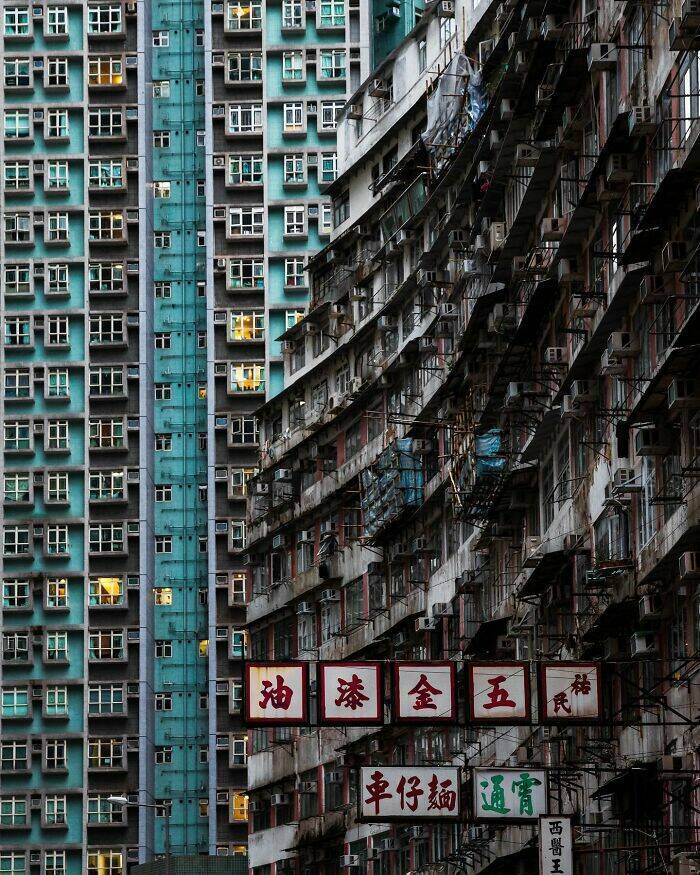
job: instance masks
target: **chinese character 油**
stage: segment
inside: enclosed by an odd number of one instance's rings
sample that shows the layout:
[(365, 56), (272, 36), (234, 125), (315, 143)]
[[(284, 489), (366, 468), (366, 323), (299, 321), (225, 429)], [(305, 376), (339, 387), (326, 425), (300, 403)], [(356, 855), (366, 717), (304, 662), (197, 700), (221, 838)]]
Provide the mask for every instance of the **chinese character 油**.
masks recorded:
[(284, 684), (284, 677), (277, 673), (275, 687), (270, 680), (262, 680), (261, 699), (259, 703), (259, 708), (266, 709), (271, 702), (273, 708), (287, 711), (290, 706), (293, 694), (292, 688)]

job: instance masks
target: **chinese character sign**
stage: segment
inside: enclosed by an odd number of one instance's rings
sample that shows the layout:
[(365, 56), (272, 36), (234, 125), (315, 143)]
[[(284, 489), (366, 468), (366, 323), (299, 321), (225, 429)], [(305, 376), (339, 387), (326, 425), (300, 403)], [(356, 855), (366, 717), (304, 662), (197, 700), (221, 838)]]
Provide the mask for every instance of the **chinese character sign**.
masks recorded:
[(601, 698), (600, 667), (594, 663), (555, 662), (542, 664), (540, 671), (540, 720), (545, 721), (581, 721), (596, 720), (601, 717)]
[(519, 662), (494, 662), (490, 663), (468, 663), (470, 714), (472, 721), (488, 724), (493, 723), (521, 723), (530, 721), (530, 699), (529, 668), (527, 663)]
[(376, 662), (352, 663), (322, 662), (319, 666), (319, 713), (320, 721), (327, 724), (381, 725), (383, 721), (383, 690), (381, 664)]
[(455, 671), (455, 664), (451, 662), (396, 662), (394, 668), (394, 717), (397, 722), (419, 722), (423, 723), (452, 722), (456, 720), (457, 713)]
[(571, 819), (566, 816), (540, 817), (540, 875), (573, 875), (573, 848)]
[(458, 767), (367, 766), (360, 769), (360, 819), (382, 821), (402, 818), (415, 819), (454, 819), (460, 817), (460, 771)]
[(474, 816), (476, 820), (536, 820), (539, 816), (547, 813), (547, 788), (546, 771), (539, 769), (531, 769), (524, 767), (519, 769), (507, 768), (474, 768), (473, 773)]
[(298, 725), (306, 723), (308, 718), (308, 664), (303, 662), (295, 663), (247, 663), (245, 669), (245, 720), (250, 725)]

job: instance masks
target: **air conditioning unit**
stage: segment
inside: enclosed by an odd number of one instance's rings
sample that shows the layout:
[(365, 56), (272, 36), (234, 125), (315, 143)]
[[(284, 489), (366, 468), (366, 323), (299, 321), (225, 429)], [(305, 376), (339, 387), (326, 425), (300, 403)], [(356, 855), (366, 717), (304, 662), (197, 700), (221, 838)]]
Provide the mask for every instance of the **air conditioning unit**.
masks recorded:
[(583, 280), (583, 275), (580, 269), (577, 259), (569, 259), (563, 258), (559, 260), (557, 267), (557, 276), (560, 284), (567, 285), (575, 282), (579, 282)]
[(646, 274), (643, 279), (641, 299), (641, 303), (648, 304), (664, 301), (667, 297), (667, 291), (663, 274)]
[(393, 317), (387, 316), (381, 316), (377, 321), (377, 327), (380, 332), (389, 332), (395, 330), (397, 326), (395, 321)]
[(664, 247), (662, 251), (662, 262), (663, 270), (667, 272), (677, 272), (682, 270), (686, 263), (688, 258), (688, 251), (687, 244), (683, 241), (669, 241)]
[(443, 303), (438, 306), (438, 318), (441, 320), (450, 320), (450, 321), (458, 319), (459, 315), (459, 310), (457, 305), (453, 303)]
[(435, 338), (425, 336), (420, 338), (419, 339), (419, 350), (424, 353), (437, 351), (438, 346)]
[(606, 169), (605, 176), (607, 183), (611, 185), (628, 182), (632, 179), (633, 173), (630, 164), (631, 163), (628, 155), (624, 153), (613, 153), (608, 156), (606, 164)]
[(379, 859), (379, 852), (378, 848), (370, 847), (366, 851), (366, 857), (367, 861), (375, 861)]
[(270, 798), (270, 802), (273, 807), (282, 806), (291, 804), (291, 798), (290, 794), (272, 794)]
[(657, 126), (654, 120), (652, 107), (648, 105), (633, 106), (629, 113), (628, 122), (628, 132), (631, 137), (644, 136), (648, 136), (654, 134)]
[(335, 603), (340, 601), (340, 596), (338, 591), (334, 589), (325, 589), (320, 592), (318, 600), (321, 604)]
[(283, 482), (292, 480), (292, 469), (281, 468), (276, 470), (273, 475), (273, 479), (277, 482)]
[(376, 78), (372, 80), (367, 92), (370, 96), (383, 99), (389, 97), (390, 92), (386, 83), (381, 78)]
[(689, 551), (679, 555), (679, 578), (683, 581), (700, 580), (700, 551)]
[(350, 855), (345, 855), (340, 858), (340, 864), (341, 868), (350, 868), (359, 867), (360, 860), (359, 855), (348, 854)]
[(639, 616), (640, 620), (655, 620), (660, 618), (663, 612), (663, 604), (661, 598), (657, 595), (644, 595), (639, 601)]
[(455, 4), (454, 0), (441, 0), (437, 9), (438, 18), (446, 18), (453, 19), (455, 16)]
[(506, 233), (505, 223), (499, 222), (494, 222), (490, 224), (489, 233), (489, 244), (491, 252), (501, 249), (504, 244)]
[(530, 145), (521, 143), (516, 145), (515, 158), (515, 165), (519, 167), (535, 167), (539, 158), (540, 153), (538, 149)]
[(385, 838), (381, 839), (379, 845), (379, 849), (380, 853), (387, 853), (394, 852), (399, 850), (400, 846), (399, 839), (392, 837), (390, 838)]
[(697, 385), (693, 379), (674, 378), (669, 385), (667, 391), (667, 403), (669, 412), (674, 414), (683, 409), (694, 408), (700, 406), (700, 396)]
[(491, 322), (495, 331), (499, 331), (506, 329), (515, 328), (517, 315), (513, 304), (508, 304), (500, 303), (495, 305), (491, 313)]
[(436, 629), (437, 624), (435, 618), (429, 617), (420, 617), (415, 619), (415, 628), (416, 632), (432, 631)]
[(313, 603), (305, 601), (301, 601), (296, 606), (296, 615), (302, 615), (311, 614), (315, 613)]
[(641, 483), (636, 476), (634, 468), (619, 468), (613, 473), (612, 483), (612, 487), (614, 494), (629, 494), (641, 491)]
[(296, 342), (289, 340), (284, 340), (281, 344), (283, 354), (291, 354), (295, 351), (296, 347)]
[(610, 358), (608, 351), (606, 349), (601, 356), (601, 374), (608, 376), (613, 376), (625, 374), (626, 366), (622, 360), (615, 358)]
[(541, 31), (542, 37), (546, 40), (558, 40), (562, 35), (564, 30), (562, 24), (558, 22), (555, 16), (550, 14), (551, 15), (546, 15), (541, 27)]
[(575, 404), (585, 403), (593, 400), (595, 396), (591, 383), (587, 380), (577, 380), (572, 383), (570, 393), (572, 400)]
[(450, 248), (456, 251), (464, 251), (468, 245), (469, 239), (469, 235), (466, 230), (458, 229), (449, 232), (448, 239)]
[(595, 43), (590, 46), (588, 53), (588, 68), (589, 72), (600, 72), (610, 70), (616, 70), (618, 57), (617, 48), (614, 43)]
[(562, 364), (567, 364), (568, 359), (567, 351), (565, 347), (550, 347), (545, 349), (544, 359), (546, 363), (551, 365)]
[(317, 781), (303, 781), (298, 784), (298, 792), (301, 794), (312, 794), (317, 792)]
[(286, 537), (282, 534), (275, 534), (272, 539), (272, 550), (275, 551), (283, 550), (286, 546)]
[(633, 634), (630, 639), (630, 651), (632, 656), (639, 656), (655, 651), (655, 637), (653, 633), (645, 632), (638, 632)]
[(321, 536), (326, 536), (335, 533), (336, 529), (336, 523), (330, 520), (326, 520), (321, 523), (320, 528), (320, 532)]
[(549, 242), (559, 241), (563, 238), (568, 222), (568, 218), (562, 217), (549, 217), (542, 220), (540, 229), (542, 240)]
[(579, 406), (575, 404), (572, 398), (568, 393), (561, 398), (561, 418), (568, 420), (581, 418), (585, 416), (584, 411)]
[(483, 65), (487, 63), (495, 47), (495, 40), (491, 39), (480, 42), (478, 45), (478, 60), (480, 65)]
[(453, 616), (454, 611), (450, 602), (439, 602), (432, 605), (432, 613), (433, 617), (446, 617)]
[(635, 451), (637, 456), (662, 456), (667, 455), (670, 451), (670, 442), (662, 434), (659, 428), (656, 427), (640, 428), (636, 433), (635, 438)]
[(348, 118), (352, 120), (363, 120), (363, 106), (362, 102), (361, 102), (351, 104), (348, 110)]
[(313, 543), (315, 539), (313, 530), (302, 530), (297, 533), (297, 543)]

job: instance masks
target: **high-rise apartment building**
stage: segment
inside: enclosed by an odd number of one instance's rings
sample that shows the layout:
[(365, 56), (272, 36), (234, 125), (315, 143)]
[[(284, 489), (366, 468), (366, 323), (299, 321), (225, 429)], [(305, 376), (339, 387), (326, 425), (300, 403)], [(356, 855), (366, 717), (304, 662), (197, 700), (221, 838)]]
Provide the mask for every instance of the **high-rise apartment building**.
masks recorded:
[(274, 3), (198, 0), (108, 0), (29, 3), (17, 0), (0, 9), (2, 82), (0, 279), (2, 316), (0, 429), (3, 443), (0, 755), (0, 871), (52, 875), (116, 875), (169, 849), (173, 856), (219, 855), (237, 872), (247, 865), (247, 737), (240, 718), (246, 584), (246, 483), (258, 462), (256, 408), (282, 386), (282, 355), (276, 338), (301, 317), (307, 305), (306, 261), (329, 237), (332, 221), (325, 190), (336, 176), (336, 118), (349, 95), (369, 73), (371, 14), (360, 2)]

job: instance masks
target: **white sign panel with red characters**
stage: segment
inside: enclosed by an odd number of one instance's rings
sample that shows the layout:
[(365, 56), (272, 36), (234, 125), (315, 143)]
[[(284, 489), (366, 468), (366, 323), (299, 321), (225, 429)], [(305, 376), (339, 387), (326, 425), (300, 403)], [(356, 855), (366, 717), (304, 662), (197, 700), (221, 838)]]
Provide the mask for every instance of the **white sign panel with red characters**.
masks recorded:
[(460, 788), (460, 767), (367, 766), (360, 769), (360, 819), (364, 821), (388, 821), (402, 819), (458, 819), (461, 811)]
[(454, 662), (397, 662), (394, 666), (394, 718), (396, 722), (426, 723), (455, 722), (457, 715), (455, 667)]
[(600, 720), (602, 714), (600, 666), (594, 663), (562, 662), (543, 663), (540, 668), (539, 709), (541, 722), (580, 722)]
[(487, 724), (502, 723), (513, 724), (530, 722), (530, 683), (528, 662), (498, 662), (482, 663), (470, 662), (466, 665), (468, 670), (470, 717), (473, 722)]
[(381, 725), (383, 721), (383, 688), (381, 663), (376, 662), (356, 663), (322, 662), (319, 665), (319, 722), (330, 725)]
[(278, 725), (302, 725), (308, 721), (308, 664), (304, 662), (286, 663), (258, 663), (248, 662), (245, 667), (245, 719), (247, 724), (253, 726)]
[(573, 846), (571, 818), (567, 816), (551, 816), (547, 817), (540, 817), (539, 825), (540, 851), (540, 875), (573, 875), (574, 871), (573, 862)]

